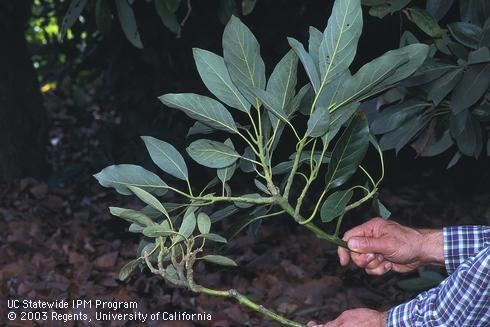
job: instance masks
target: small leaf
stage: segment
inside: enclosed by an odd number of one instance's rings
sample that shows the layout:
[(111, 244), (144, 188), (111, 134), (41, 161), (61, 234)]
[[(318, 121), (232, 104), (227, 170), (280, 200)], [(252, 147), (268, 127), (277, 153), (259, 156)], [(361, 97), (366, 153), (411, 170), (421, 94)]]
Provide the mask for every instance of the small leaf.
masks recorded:
[(149, 226), (144, 228), (143, 230), (143, 234), (148, 237), (153, 238), (163, 236), (165, 237), (173, 234), (169, 226), (167, 221), (164, 221), (168, 224), (162, 224)]
[(459, 68), (447, 73), (437, 80), (435, 81), (430, 90), (427, 97), (430, 100), (436, 105), (440, 103), (454, 88), (460, 80), (463, 73), (463, 68)]
[(408, 8), (407, 10), (408, 14), (408, 18), (415, 24), (424, 32), (428, 35), (434, 38), (442, 37), (443, 31), (437, 22), (428, 12), (423, 9), (419, 8)]
[(127, 0), (116, 0), (116, 6), (121, 27), (127, 39), (137, 48), (142, 49), (143, 47), (137, 25), (133, 10), (131, 6)]
[(193, 53), (197, 68), (202, 80), (211, 93), (215, 95), (220, 100), (229, 106), (245, 112), (250, 112), (250, 103), (246, 100), (233, 83), (225, 64), (223, 58), (211, 52), (202, 49), (194, 48)]
[(236, 263), (236, 262), (229, 258), (219, 255), (207, 255), (200, 258), (201, 259), (206, 260), (206, 261), (220, 265), (227, 266), (238, 266)]
[(256, 4), (257, 0), (242, 0), (242, 14), (245, 16), (251, 14)]
[(180, 34), (181, 30), (181, 26), (176, 17), (175, 12), (171, 11), (167, 4), (168, 0), (154, 0), (155, 4), (155, 8), (162, 22), (169, 30), (178, 35)]
[(450, 161), (449, 162), (446, 168), (446, 169), (450, 169), (451, 168), (459, 161), (462, 156), (461, 152), (457, 151)]
[(420, 114), (424, 109), (430, 106), (430, 103), (414, 99), (411, 99), (406, 101), (393, 105), (385, 107), (382, 112), (374, 116), (371, 126), (371, 131), (375, 134), (384, 134), (394, 130), (400, 127), (404, 123), (412, 118), (416, 115)]
[(254, 92), (258, 98), (264, 105), (266, 109), (279, 119), (284, 122), (288, 122), (288, 118), (283, 108), (282, 107), (280, 100), (270, 93), (266, 91), (258, 89), (255, 89)]
[(428, 12), (438, 21), (442, 19), (448, 12), (451, 7), (452, 7), (454, 0), (427, 0), (426, 7), (427, 12)]
[[(252, 207), (256, 204), (250, 203), (240, 202), (236, 201), (238, 202), (234, 202), (234, 205), (239, 208), (243, 209)], [(260, 194), (256, 193), (252, 193), (250, 194), (246, 194), (241, 197), (249, 198), (253, 198), (258, 199), (263, 197)]]
[(330, 113), (328, 108), (322, 107), (317, 107), (313, 113), (308, 120), (307, 125), (307, 130), (306, 134), (312, 137), (320, 137), (324, 135), (328, 130), (330, 122)]
[(256, 179), (254, 179), (254, 182), (258, 189), (263, 192), (270, 195), (271, 194), (269, 190), (266, 185), (263, 184), (263, 183)]
[(302, 63), (304, 68), (315, 91), (319, 91), (320, 83), (319, 74), (311, 56), (307, 53), (303, 46), (300, 42), (293, 38), (288, 37), (288, 42), (293, 49), (296, 53)]
[[(187, 238), (189, 238), (193, 233), (195, 229), (196, 225), (196, 219), (195, 214), (192, 212), (185, 215), (182, 221), (182, 223), (179, 229), (179, 233)], [(178, 240), (182, 240), (182, 238), (179, 234), (176, 239)]]
[(464, 22), (456, 22), (454, 23), (448, 24), (448, 28), (454, 38), (460, 43), (468, 47), (473, 49), (477, 49), (480, 42), (480, 38), (482, 33), (482, 29), (478, 26), (470, 23)]
[(323, 33), (316, 28), (310, 25), (309, 29), (309, 33), (308, 50), (309, 54), (311, 57), (316, 68), (319, 69), (319, 52), (321, 43), (323, 39)]
[(373, 205), (376, 212), (379, 216), (386, 220), (387, 219), (389, 219), (391, 215), (391, 213), (383, 204), (379, 199), (376, 199), (373, 201)]
[(326, 177), (326, 185), (331, 188), (338, 187), (344, 183), (357, 171), (358, 167), (365, 155), (369, 144), (369, 132), (366, 115), (358, 114), (352, 120), (336, 144), (333, 151), (331, 161), (329, 165)]
[(202, 134), (209, 134), (213, 133), (214, 129), (198, 121), (196, 121), (192, 127), (188, 129), (187, 137), (189, 137), (193, 135)]
[(122, 281), (125, 281), (138, 267), (140, 263), (140, 260), (138, 259), (134, 259), (136, 260), (133, 260), (124, 265), (119, 272), (118, 278)]
[(490, 64), (485, 65), (481, 64), (469, 66), (464, 73), (462, 78), (456, 86), (452, 95), (452, 100), (450, 106), (453, 113), (456, 114), (470, 107), (483, 97), (488, 92), (488, 88), (490, 84)]
[(248, 160), (242, 159), (245, 158), (253, 160), (255, 160), (256, 159), (255, 154), (251, 148), (250, 147), (246, 147), (242, 156), (243, 157), (240, 161), (240, 165), (239, 163), (240, 168), (243, 172), (248, 173), (255, 171), (255, 167), (254, 163)]
[(135, 223), (140, 225), (143, 226), (151, 226), (155, 224), (152, 220), (151, 218), (140, 212), (135, 210), (116, 207), (109, 207), (110, 213), (115, 216), (119, 217), (131, 223)]
[(322, 222), (331, 222), (336, 218), (344, 214), (345, 208), (348, 204), (352, 197), (353, 192), (350, 188), (349, 190), (339, 191), (335, 192), (328, 197), (324, 202), (321, 208), (320, 214)]
[(142, 232), (144, 228), (144, 227), (136, 223), (132, 223), (129, 227), (128, 231), (134, 233), (142, 233)]
[(205, 213), (204, 212), (200, 212), (198, 215), (197, 222), (198, 228), (200, 232), (200, 233), (205, 234), (209, 233), (211, 225), (211, 221), (209, 216)]
[(210, 218), (212, 223), (214, 223), (226, 218), (238, 212), (240, 210), (234, 205), (232, 204), (222, 209), (218, 210), (211, 214)]
[(179, 94), (166, 94), (159, 97), (160, 101), (164, 104), (170, 107), (184, 111), (188, 116), (214, 128), (232, 133), (237, 133), (238, 131), (237, 127), (230, 113), (222, 104), (215, 100), (208, 97), (190, 93), (183, 93)]
[(172, 145), (168, 143), (149, 136), (141, 136), (144, 142), (152, 159), (159, 168), (175, 177), (176, 177), (182, 180), (188, 180), (188, 172), (186, 164), (182, 156)]
[(168, 187), (166, 183), (161, 180), (157, 175), (137, 165), (122, 164), (120, 165), (113, 165), (105, 168), (94, 176), (102, 186), (115, 188), (118, 193), (125, 195), (131, 195), (132, 193), (128, 188), (128, 186), (136, 186), (156, 195), (162, 195), (166, 193)]
[(149, 193), (142, 189), (135, 186), (128, 186), (129, 189), (141, 200), (152, 207), (160, 212), (167, 217), (170, 218), (166, 210), (159, 200)]
[(200, 139), (191, 143), (187, 149), (188, 154), (190, 155), (193, 160), (202, 165), (211, 168), (224, 168), (229, 166), (235, 163), (240, 156), (234, 149), (222, 143), (210, 140), (204, 139)]
[(202, 237), (208, 240), (221, 243), (227, 243), (227, 240), (223, 237), (219, 235), (211, 233), (205, 233), (201, 234)]
[(62, 41), (65, 37), (69, 28), (75, 23), (81, 14), (83, 10), (87, 4), (88, 0), (72, 0), (64, 17), (62, 23), (60, 33), (60, 38)]
[(237, 17), (232, 16), (225, 28), (223, 35), (223, 50), (224, 60), (230, 74), (231, 79), (250, 104), (251, 103), (257, 108), (261, 105), (256, 98), (253, 89), (264, 89), (266, 84), (265, 71), (265, 66), (260, 54), (260, 46), (256, 39), (248, 27), (243, 24)]

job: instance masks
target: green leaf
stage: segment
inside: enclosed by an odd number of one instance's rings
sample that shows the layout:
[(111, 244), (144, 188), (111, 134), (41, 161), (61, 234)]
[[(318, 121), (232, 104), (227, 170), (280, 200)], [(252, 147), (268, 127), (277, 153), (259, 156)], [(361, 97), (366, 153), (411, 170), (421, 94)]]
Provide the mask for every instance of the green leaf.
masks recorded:
[[(236, 163), (224, 168), (217, 169), (217, 175), (220, 181), (224, 184), (232, 178), (236, 169)], [(230, 139), (228, 139), (223, 143), (226, 145), (233, 149), (234, 149), (234, 145)]]
[(454, 88), (458, 83), (463, 73), (463, 68), (459, 68), (447, 73), (437, 80), (435, 81), (430, 90), (427, 97), (430, 100), (436, 105), (440, 103)]
[(440, 62), (432, 59), (427, 59), (421, 67), (417, 71), (413, 76), (408, 79), (403, 81), (403, 85), (408, 86), (413, 86), (422, 85), (428, 83), (459, 67), (457, 65)]
[(412, 119), (407, 121), (398, 128), (384, 135), (380, 140), (379, 144), (382, 150), (395, 149), (397, 153), (414, 137), (428, 124), (432, 117), (431, 115), (418, 115)]
[(321, 219), (324, 222), (331, 222), (336, 218), (344, 214), (345, 208), (348, 204), (352, 197), (353, 192), (350, 188), (349, 190), (338, 191), (333, 193), (326, 199), (322, 205), (320, 213)]
[(194, 135), (201, 134), (209, 134), (213, 133), (214, 129), (198, 121), (196, 121), (192, 127), (188, 129), (187, 137)]
[(319, 64), (320, 46), (323, 39), (323, 33), (311, 25), (309, 28), (309, 33), (308, 50), (309, 54), (311, 57), (316, 68), (319, 69)]
[(325, 142), (330, 142), (337, 134), (340, 129), (356, 112), (360, 104), (359, 102), (354, 102), (339, 108), (338, 108), (330, 114), (330, 123), (329, 132), (323, 136), (322, 140), (325, 144)]
[(319, 62), (321, 83), (320, 84), (320, 90), (331, 79), (347, 70), (354, 58), (357, 50), (357, 45), (362, 31), (363, 21), (360, 0), (343, 0), (341, 1), (335, 1), (320, 47)]
[(219, 255), (207, 255), (200, 258), (198, 259), (202, 259), (207, 261), (213, 263), (220, 265), (227, 266), (238, 266), (236, 263), (236, 262), (229, 258)]
[(386, 220), (387, 218), (388, 220), (391, 215), (391, 213), (383, 204), (379, 199), (375, 199), (373, 202), (373, 205), (376, 212), (380, 217)]
[(159, 200), (149, 193), (142, 189), (138, 187), (134, 186), (128, 186), (128, 187), (139, 199), (152, 207), (160, 212), (167, 217), (170, 218), (166, 210)]
[(180, 94), (166, 94), (159, 97), (160, 101), (167, 106), (184, 111), (188, 116), (216, 129), (222, 130), (233, 133), (238, 133), (237, 127), (230, 113), (222, 104), (215, 100), (208, 97), (190, 93), (182, 93)]
[(243, 0), (241, 1), (242, 5), (242, 14), (245, 16), (251, 14), (256, 4), (257, 0)]
[(414, 7), (407, 9), (408, 14), (408, 18), (415, 24), (424, 32), (428, 35), (434, 38), (438, 38), (442, 36), (444, 32), (437, 22), (428, 12), (423, 9)]
[(138, 211), (130, 209), (126, 209), (117, 207), (109, 207), (110, 213), (115, 216), (119, 217), (131, 223), (135, 223), (140, 225), (143, 226), (150, 226), (154, 225), (154, 222), (149, 217), (142, 213)]
[(450, 107), (453, 113), (457, 114), (473, 105), (487, 93), (490, 82), (490, 64), (480, 64), (478, 65), (473, 65), (468, 67), (464, 73), (462, 78), (454, 90)]
[[(242, 209), (249, 208), (255, 205), (256, 204), (251, 203), (239, 202), (238, 201), (234, 202), (234, 204), (235, 206)], [(250, 198), (254, 198), (258, 199), (263, 197), (259, 194), (257, 193), (252, 193), (250, 194), (244, 194), (243, 197)]]
[(288, 121), (288, 118), (286, 114), (281, 105), (281, 104), (280, 100), (273, 95), (266, 91), (259, 89), (255, 89), (254, 91), (257, 96), (264, 105), (267, 110), (271, 112), (274, 116), (281, 120), (281, 121), (286, 122)]
[(140, 259), (136, 259), (130, 261), (122, 267), (120, 271), (118, 276), (119, 280), (124, 281), (135, 271), (138, 267), (140, 263)]
[[(307, 84), (302, 87), (290, 102), (288, 106), (286, 107), (285, 112), (288, 117), (291, 117), (295, 112), (299, 110), (302, 104), (304, 99), (308, 93), (312, 91), (311, 88), (311, 84)], [(306, 105), (308, 111), (311, 105)]]
[(166, 193), (168, 187), (166, 183), (153, 173), (137, 165), (122, 164), (120, 165), (113, 165), (105, 168), (94, 176), (103, 187), (113, 187), (119, 193), (125, 195), (131, 195), (132, 193), (128, 188), (128, 186), (136, 186), (156, 195), (162, 195)]
[(181, 0), (165, 0), (164, 2), (167, 8), (170, 13), (174, 13), (177, 11), (181, 4)]
[(191, 143), (187, 149), (188, 154), (190, 155), (193, 160), (202, 165), (211, 168), (224, 168), (229, 166), (235, 163), (240, 156), (234, 149), (222, 143), (210, 140), (204, 139), (200, 139)]
[(369, 13), (372, 16), (377, 17), (381, 19), (385, 17), (387, 15), (391, 13), (391, 7), (388, 5), (381, 5), (379, 6), (375, 6), (370, 8)]
[(240, 110), (244, 112), (250, 112), (250, 104), (239, 91), (233, 83), (231, 79), (223, 58), (211, 52), (202, 49), (194, 48), (193, 51), (194, 59), (199, 73), (204, 83), (210, 92), (216, 96), (220, 100), (229, 106)]
[(417, 115), (426, 108), (430, 106), (430, 103), (415, 99), (411, 99), (394, 105), (388, 106), (379, 114), (375, 115), (373, 121), (371, 125), (371, 131), (375, 134), (384, 134), (392, 131), (400, 127), (404, 123), (412, 118)]
[(112, 22), (112, 15), (109, 0), (97, 0), (95, 8), (97, 29), (105, 36), (108, 36), (110, 33)]
[(431, 14), (436, 20), (437, 21), (441, 20), (448, 12), (451, 7), (452, 7), (454, 0), (427, 0), (426, 7), (427, 12)]
[(319, 90), (320, 85), (320, 81), (318, 72), (315, 64), (312, 58), (306, 51), (301, 43), (294, 38), (288, 37), (287, 39), (289, 44), (296, 53), (302, 63), (308, 77), (315, 92)]
[(267, 84), (267, 92), (271, 94), (276, 98), (279, 99), (279, 103), (282, 111), (285, 111), (287, 106), (294, 96), (295, 89), (297, 81), (297, 72), (298, 56), (291, 49), (280, 61), (276, 66), (271, 74)]
[(148, 236), (146, 237), (154, 238), (162, 236), (165, 237), (173, 234), (167, 221), (163, 223), (158, 225), (154, 225), (146, 227), (143, 230), (143, 235)]
[(483, 47), (469, 53), (468, 58), (468, 64), (475, 64), (488, 63), (490, 60), (490, 52), (488, 47)]
[(208, 240), (221, 243), (227, 243), (227, 239), (219, 235), (211, 233), (204, 233), (200, 235), (202, 236), (202, 237)]
[(333, 151), (326, 177), (326, 183), (327, 187), (332, 188), (338, 187), (347, 181), (357, 170), (359, 165), (363, 159), (367, 150), (369, 143), (369, 130), (366, 116), (363, 114), (356, 114), (336, 144)]
[(230, 74), (231, 79), (247, 100), (257, 108), (261, 105), (256, 98), (253, 90), (257, 88), (264, 89), (266, 84), (265, 71), (265, 66), (260, 54), (260, 46), (253, 34), (237, 17), (232, 16), (225, 28), (223, 35), (223, 48), (224, 60)]
[(210, 218), (212, 223), (214, 223), (226, 218), (238, 212), (240, 210), (234, 205), (232, 204), (228, 206), (216, 211), (215, 212), (211, 214)]
[(133, 10), (131, 6), (127, 0), (116, 0), (116, 6), (121, 27), (127, 39), (137, 48), (142, 49), (143, 47), (137, 25)]
[(65, 37), (69, 28), (75, 23), (81, 14), (83, 10), (87, 4), (88, 0), (72, 0), (64, 17), (61, 26), (60, 34), (60, 38), (62, 41)]
[(421, 137), (422, 145), (426, 142), (425, 148), (420, 155), (422, 157), (426, 157), (435, 156), (440, 154), (444, 152), (452, 146), (454, 142), (450, 135), (450, 130), (445, 130), (440, 137), (437, 133), (433, 133), (428, 142), (426, 140), (426, 139)]
[(205, 213), (204, 212), (200, 212), (198, 215), (197, 221), (197, 225), (200, 232), (200, 233), (205, 234), (209, 233), (211, 225), (211, 221), (209, 216)]
[(142, 232), (144, 228), (144, 227), (138, 224), (134, 223), (133, 223), (129, 226), (128, 230), (129, 232), (136, 233), (142, 233)]
[(145, 144), (152, 159), (159, 168), (175, 177), (176, 177), (182, 180), (188, 180), (188, 172), (186, 164), (182, 156), (172, 145), (168, 143), (149, 136), (143, 136), (141, 137)]
[(181, 26), (176, 17), (175, 12), (176, 11), (172, 12), (167, 4), (168, 0), (154, 0), (155, 4), (155, 8), (162, 22), (169, 30), (178, 35), (180, 35), (181, 30)]
[(464, 45), (473, 49), (477, 49), (479, 45), (482, 32), (481, 27), (470, 23), (464, 22), (456, 22), (454, 23), (448, 24), (448, 28), (454, 38), (460, 43)]
[(313, 113), (308, 120), (307, 125), (307, 129), (306, 134), (312, 137), (320, 137), (324, 135), (328, 130), (330, 122), (330, 113), (327, 107), (317, 107)]
[[(192, 235), (196, 227), (196, 218), (194, 212), (190, 212), (185, 215), (182, 221), (182, 223), (180, 227), (178, 233), (188, 238)], [(182, 236), (178, 235), (176, 239), (177, 240), (182, 240)]]
[(459, 161), (462, 156), (461, 152), (457, 151), (450, 161), (449, 162), (446, 168), (446, 169), (450, 169), (451, 168)]
[(219, 0), (219, 7), (217, 13), (218, 17), (222, 24), (227, 24), (230, 19), (233, 15), (238, 15), (238, 9), (237, 4), (235, 0)]
[(256, 159), (255, 154), (251, 148), (250, 147), (246, 147), (242, 156), (243, 157), (240, 161), (239, 166), (242, 171), (246, 173), (249, 173), (255, 171), (255, 167), (254, 163), (244, 159), (243, 158), (254, 160)]

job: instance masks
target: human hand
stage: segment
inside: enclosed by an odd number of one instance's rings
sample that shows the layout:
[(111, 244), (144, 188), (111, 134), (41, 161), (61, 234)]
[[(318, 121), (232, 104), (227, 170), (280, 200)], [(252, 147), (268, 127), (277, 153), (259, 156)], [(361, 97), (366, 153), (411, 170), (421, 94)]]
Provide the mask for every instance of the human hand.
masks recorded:
[(322, 324), (317, 324), (311, 320), (307, 325), (309, 327), (384, 327), (386, 323), (386, 313), (382, 313), (371, 309), (359, 308), (361, 309), (356, 309), (344, 311), (338, 318), (333, 321)]
[(381, 218), (373, 218), (367, 222), (348, 231), (344, 235), (343, 240), (347, 241), (350, 251), (344, 248), (338, 247), (338, 253), (341, 265), (346, 266), (351, 260), (358, 266), (365, 269), (368, 274), (375, 275), (381, 275), (391, 270), (398, 272), (406, 272), (411, 271), (421, 266), (429, 264), (436, 264), (443, 265), (444, 263), (442, 231), (432, 230), (418, 230), (401, 225), (393, 221), (387, 221)]

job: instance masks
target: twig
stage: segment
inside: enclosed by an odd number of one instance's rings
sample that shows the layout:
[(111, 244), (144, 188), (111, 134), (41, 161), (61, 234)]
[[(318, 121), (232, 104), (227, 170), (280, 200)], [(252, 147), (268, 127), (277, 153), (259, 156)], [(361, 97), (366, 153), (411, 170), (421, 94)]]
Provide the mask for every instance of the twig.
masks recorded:
[(180, 25), (183, 27), (188, 19), (192, 11), (192, 9), (191, 0), (188, 0), (187, 2), (187, 6), (188, 8), (187, 12), (185, 16), (181, 22)]

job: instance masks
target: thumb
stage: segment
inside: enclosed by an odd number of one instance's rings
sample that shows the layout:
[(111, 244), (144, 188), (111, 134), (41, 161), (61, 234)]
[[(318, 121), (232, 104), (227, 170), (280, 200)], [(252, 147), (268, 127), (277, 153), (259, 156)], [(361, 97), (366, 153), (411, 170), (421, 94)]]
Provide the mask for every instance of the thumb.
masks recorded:
[(348, 247), (352, 250), (361, 253), (376, 253), (383, 254), (387, 249), (387, 241), (381, 238), (363, 237), (353, 237), (348, 240)]

